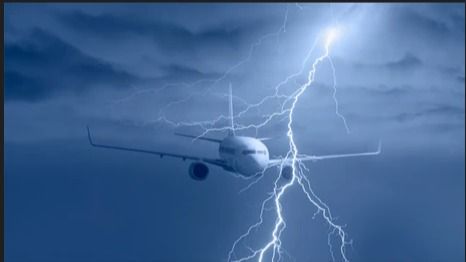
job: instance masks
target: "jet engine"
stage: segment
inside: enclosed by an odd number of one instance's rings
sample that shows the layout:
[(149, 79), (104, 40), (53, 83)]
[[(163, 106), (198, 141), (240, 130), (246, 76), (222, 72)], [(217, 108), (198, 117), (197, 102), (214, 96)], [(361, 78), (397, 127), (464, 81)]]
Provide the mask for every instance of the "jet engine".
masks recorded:
[(281, 177), (287, 180), (290, 180), (291, 179), (293, 174), (293, 170), (291, 166), (284, 166), (281, 172)]
[(194, 162), (196, 163), (192, 163), (189, 168), (189, 174), (192, 179), (197, 180), (199, 181), (204, 180), (207, 178), (209, 171), (209, 170), (208, 166), (200, 162)]

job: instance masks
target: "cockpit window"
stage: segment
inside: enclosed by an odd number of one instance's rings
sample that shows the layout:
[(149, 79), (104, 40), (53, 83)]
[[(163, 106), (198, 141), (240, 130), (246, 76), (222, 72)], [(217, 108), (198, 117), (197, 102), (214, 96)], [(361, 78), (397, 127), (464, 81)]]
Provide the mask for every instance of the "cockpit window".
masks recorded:
[(244, 150), (241, 152), (245, 155), (252, 154), (264, 154), (265, 156), (266, 152), (265, 150)]

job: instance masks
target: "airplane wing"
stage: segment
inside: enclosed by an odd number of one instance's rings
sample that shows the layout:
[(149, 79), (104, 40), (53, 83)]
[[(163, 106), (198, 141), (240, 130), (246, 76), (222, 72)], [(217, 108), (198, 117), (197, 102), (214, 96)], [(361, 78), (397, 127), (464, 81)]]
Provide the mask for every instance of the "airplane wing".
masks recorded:
[[(381, 143), (380, 141), (378, 147), (377, 151), (367, 152), (356, 153), (344, 154), (322, 155), (307, 156), (298, 157), (297, 160), (300, 161), (315, 161), (329, 159), (342, 158), (351, 157), (368, 156), (377, 155), (381, 153)], [(284, 160), (285, 159), (279, 158), (281, 159), (273, 159), (269, 160), (269, 167), (281, 165)], [(284, 165), (290, 165), (292, 160), (290, 159), (286, 159)]]
[(165, 156), (171, 157), (178, 158), (182, 159), (183, 161), (188, 160), (198, 161), (202, 161), (210, 164), (219, 166), (223, 168), (229, 168), (224, 161), (220, 159), (213, 159), (187, 155), (162, 152), (136, 148), (124, 147), (111, 145), (99, 144), (95, 143), (92, 139), (90, 130), (88, 125), (87, 128), (89, 142), (93, 147), (97, 147), (111, 149), (127, 151), (143, 153), (152, 154), (160, 156), (161, 158)]

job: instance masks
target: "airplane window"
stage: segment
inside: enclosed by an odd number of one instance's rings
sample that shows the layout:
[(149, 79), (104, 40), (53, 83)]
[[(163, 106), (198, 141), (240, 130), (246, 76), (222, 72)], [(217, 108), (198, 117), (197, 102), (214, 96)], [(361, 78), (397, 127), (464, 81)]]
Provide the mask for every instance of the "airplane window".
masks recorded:
[(254, 150), (244, 150), (243, 153), (245, 155), (250, 154), (254, 154), (257, 152)]

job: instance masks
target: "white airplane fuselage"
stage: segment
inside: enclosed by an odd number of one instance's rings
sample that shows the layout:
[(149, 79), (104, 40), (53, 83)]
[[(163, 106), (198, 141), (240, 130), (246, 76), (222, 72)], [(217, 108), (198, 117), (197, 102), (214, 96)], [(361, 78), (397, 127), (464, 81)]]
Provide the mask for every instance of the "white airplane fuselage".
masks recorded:
[(222, 160), (226, 161), (227, 165), (231, 167), (236, 172), (249, 177), (257, 174), (263, 171), (267, 166), (269, 162), (269, 153), (267, 147), (259, 140), (251, 137), (239, 136), (228, 136), (220, 143), (219, 150), (219, 155)]

